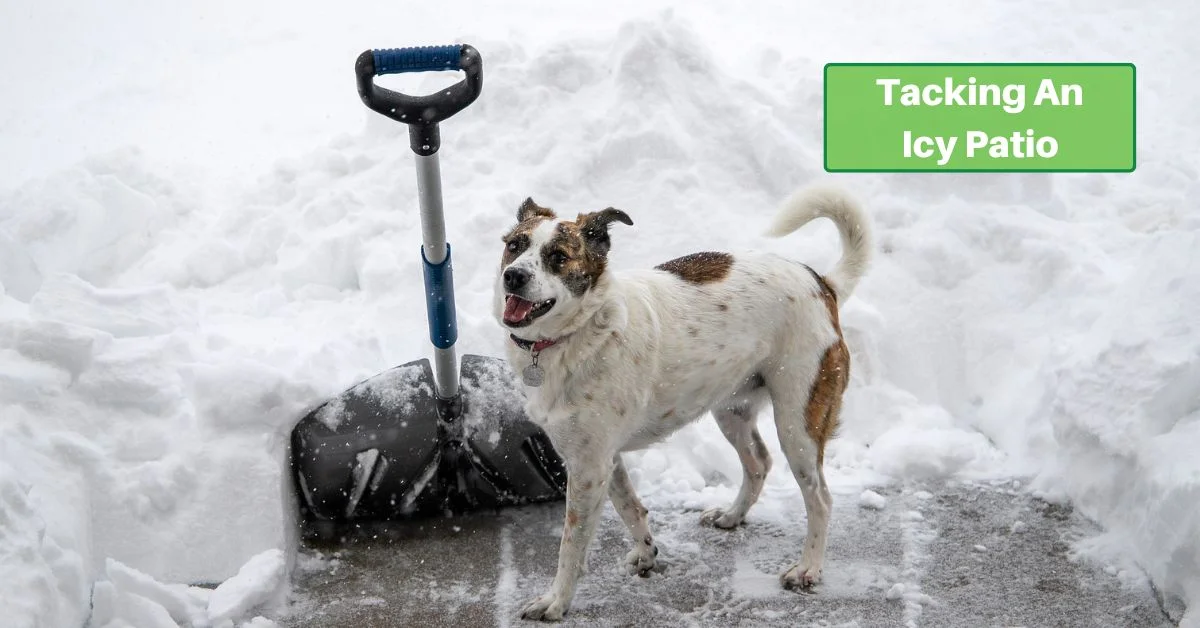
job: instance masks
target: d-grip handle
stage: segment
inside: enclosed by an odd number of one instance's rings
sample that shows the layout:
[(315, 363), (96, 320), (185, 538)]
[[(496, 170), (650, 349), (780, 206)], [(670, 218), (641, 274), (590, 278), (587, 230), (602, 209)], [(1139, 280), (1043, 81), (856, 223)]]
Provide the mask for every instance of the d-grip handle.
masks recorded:
[(463, 46), (459, 45), (449, 46), (429, 46), (374, 50), (370, 51), (374, 62), (374, 75), (396, 74), (410, 72), (439, 71), (456, 71), (460, 69), (461, 53)]
[[(369, 109), (410, 126), (410, 148), (419, 155), (426, 156), (436, 153), (440, 145), (438, 123), (450, 117), (472, 103), (482, 91), (482, 60), (477, 50), (469, 45), (414, 47), (394, 49), (366, 50), (356, 60), (355, 68), (359, 96)], [(466, 75), (463, 80), (447, 88), (426, 96), (412, 96), (381, 87), (374, 83), (374, 76), (399, 73), (460, 70)]]

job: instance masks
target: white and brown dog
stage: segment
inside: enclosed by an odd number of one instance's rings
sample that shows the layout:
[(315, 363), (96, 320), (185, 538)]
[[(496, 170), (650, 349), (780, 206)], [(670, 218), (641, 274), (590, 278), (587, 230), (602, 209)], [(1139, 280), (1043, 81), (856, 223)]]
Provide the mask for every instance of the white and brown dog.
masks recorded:
[(788, 200), (768, 235), (782, 236), (821, 216), (832, 219), (840, 233), (844, 255), (827, 278), (800, 263), (768, 254), (699, 253), (672, 260), (653, 269), (618, 273), (606, 270), (610, 222), (633, 223), (625, 212), (610, 208), (565, 220), (528, 198), (517, 211), (518, 224), (503, 238), (505, 249), (496, 285), (495, 314), (509, 333), (509, 360), (525, 376), (528, 416), (543, 427), (568, 467), (565, 523), (552, 589), (523, 607), (523, 618), (559, 620), (570, 606), (606, 492), (633, 537), (634, 547), (626, 558), (631, 570), (645, 576), (655, 565), (658, 552), (647, 524), (647, 510), (637, 498), (620, 453), (646, 447), (710, 411), (741, 460), (745, 476), (739, 493), (730, 507), (703, 512), (702, 521), (723, 529), (738, 526), (759, 495), (772, 462), (755, 422), (764, 401), (771, 400), (780, 444), (804, 497), (808, 524), (802, 559), (780, 577), (786, 588), (811, 587), (821, 575), (831, 504), (822, 469), (824, 446), (835, 430), (851, 361), (839, 327), (838, 304), (849, 296), (870, 263), (871, 241), (867, 218), (855, 203), (833, 189), (809, 189)]

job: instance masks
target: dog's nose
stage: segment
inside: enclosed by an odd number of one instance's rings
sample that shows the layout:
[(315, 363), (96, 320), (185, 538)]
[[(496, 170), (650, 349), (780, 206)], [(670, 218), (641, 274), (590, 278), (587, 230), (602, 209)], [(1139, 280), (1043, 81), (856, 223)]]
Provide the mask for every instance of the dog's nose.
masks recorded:
[(523, 269), (509, 268), (504, 271), (503, 276), (503, 281), (506, 291), (513, 293), (525, 286), (528, 282), (531, 276), (529, 272)]

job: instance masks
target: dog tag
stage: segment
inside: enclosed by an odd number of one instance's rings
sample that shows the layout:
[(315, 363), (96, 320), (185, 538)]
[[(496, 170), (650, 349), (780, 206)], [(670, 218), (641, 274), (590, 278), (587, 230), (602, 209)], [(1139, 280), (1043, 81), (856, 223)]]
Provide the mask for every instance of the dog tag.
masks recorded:
[(541, 386), (544, 380), (544, 369), (537, 364), (533, 363), (524, 368), (522, 374), (524, 383), (529, 386), (534, 387)]

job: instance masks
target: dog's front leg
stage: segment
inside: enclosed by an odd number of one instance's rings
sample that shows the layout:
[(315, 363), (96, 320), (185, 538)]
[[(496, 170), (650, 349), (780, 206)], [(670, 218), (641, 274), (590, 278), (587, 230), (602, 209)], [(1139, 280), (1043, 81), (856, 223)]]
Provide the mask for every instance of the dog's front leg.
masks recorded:
[(588, 453), (584, 459), (573, 463), (568, 453), (568, 479), (564, 529), (560, 546), (557, 572), (550, 591), (528, 603), (522, 611), (522, 617), (527, 619), (559, 621), (569, 608), (579, 579), (584, 570), (587, 549), (593, 537), (606, 493), (606, 485), (612, 472), (611, 458)]

